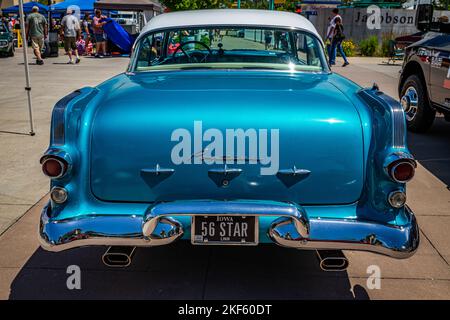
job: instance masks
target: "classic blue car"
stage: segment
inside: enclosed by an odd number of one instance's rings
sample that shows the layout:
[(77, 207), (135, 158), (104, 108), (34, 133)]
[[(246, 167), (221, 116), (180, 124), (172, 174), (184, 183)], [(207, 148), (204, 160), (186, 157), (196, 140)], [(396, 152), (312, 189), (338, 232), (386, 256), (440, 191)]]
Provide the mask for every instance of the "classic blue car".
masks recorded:
[(256, 245), (260, 243), (273, 243), (292, 248), (319, 250), (323, 269), (344, 269), (347, 263), (340, 250), (362, 250), (405, 259), (415, 252), (419, 243), (419, 234), (415, 216), (406, 205), (405, 184), (413, 177), (416, 164), (406, 145), (405, 116), (398, 102), (379, 91), (377, 87), (363, 89), (347, 79), (331, 72), (326, 60), (323, 43), (315, 28), (307, 19), (293, 13), (256, 10), (199, 10), (155, 16), (142, 31), (135, 44), (127, 71), (95, 87), (82, 88), (61, 99), (53, 109), (50, 146), (41, 159), (42, 169), (51, 180), (50, 203), (41, 211), (40, 238), (44, 249), (54, 251), (89, 245), (111, 246), (103, 258), (108, 265), (129, 265), (134, 248), (164, 245), (180, 239), (190, 241), (194, 245)]

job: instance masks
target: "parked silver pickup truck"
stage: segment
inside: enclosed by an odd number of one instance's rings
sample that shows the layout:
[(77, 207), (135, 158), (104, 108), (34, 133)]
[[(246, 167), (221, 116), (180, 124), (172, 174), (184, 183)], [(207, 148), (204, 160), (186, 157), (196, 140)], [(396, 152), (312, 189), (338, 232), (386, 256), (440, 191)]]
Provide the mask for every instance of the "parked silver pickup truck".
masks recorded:
[(423, 39), (412, 44), (406, 48), (405, 57), (399, 82), (399, 94), (402, 106), (405, 112), (408, 127), (411, 131), (420, 132), (424, 132), (430, 128), (434, 121), (436, 112), (442, 113), (447, 121), (450, 121), (450, 24), (447, 17), (439, 17), (436, 21), (432, 22), (433, 12), (433, 7), (430, 5), (420, 5), (417, 11), (416, 22), (417, 28), (422, 31), (427, 31)]

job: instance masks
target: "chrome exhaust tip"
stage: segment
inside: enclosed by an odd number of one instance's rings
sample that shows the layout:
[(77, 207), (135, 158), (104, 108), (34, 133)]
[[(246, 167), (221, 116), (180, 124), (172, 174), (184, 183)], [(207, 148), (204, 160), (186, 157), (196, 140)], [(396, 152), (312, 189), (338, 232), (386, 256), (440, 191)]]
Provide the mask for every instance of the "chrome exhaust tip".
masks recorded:
[(105, 265), (109, 267), (127, 267), (131, 264), (134, 253), (136, 247), (124, 246), (110, 246), (102, 256), (102, 260)]
[(315, 250), (320, 263), (320, 268), (324, 271), (346, 271), (349, 265), (348, 259), (345, 256), (341, 250)]

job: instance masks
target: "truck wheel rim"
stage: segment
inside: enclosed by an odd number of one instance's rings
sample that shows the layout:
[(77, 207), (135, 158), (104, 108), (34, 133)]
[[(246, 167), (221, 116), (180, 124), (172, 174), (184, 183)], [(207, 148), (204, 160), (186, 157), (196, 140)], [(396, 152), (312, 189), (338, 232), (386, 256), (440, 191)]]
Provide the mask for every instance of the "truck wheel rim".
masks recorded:
[(416, 115), (417, 114), (418, 102), (418, 95), (416, 90), (413, 86), (409, 86), (406, 90), (402, 98), (401, 99), (401, 104), (406, 116), (407, 121), (412, 121)]

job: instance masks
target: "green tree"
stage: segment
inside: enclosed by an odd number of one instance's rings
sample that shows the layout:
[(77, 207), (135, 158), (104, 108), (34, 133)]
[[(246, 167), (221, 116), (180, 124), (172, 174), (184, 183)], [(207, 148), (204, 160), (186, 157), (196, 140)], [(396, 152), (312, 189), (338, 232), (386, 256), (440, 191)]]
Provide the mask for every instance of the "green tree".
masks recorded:
[(300, 1), (296, 0), (286, 0), (284, 3), (276, 6), (276, 10), (283, 11), (295, 12), (297, 2), (298, 3), (300, 3)]
[(221, 4), (224, 1), (216, 0), (162, 0), (161, 2), (168, 8), (172, 11), (187, 10), (208, 9), (215, 8), (219, 8)]

